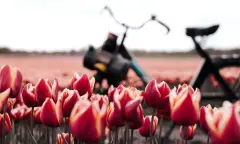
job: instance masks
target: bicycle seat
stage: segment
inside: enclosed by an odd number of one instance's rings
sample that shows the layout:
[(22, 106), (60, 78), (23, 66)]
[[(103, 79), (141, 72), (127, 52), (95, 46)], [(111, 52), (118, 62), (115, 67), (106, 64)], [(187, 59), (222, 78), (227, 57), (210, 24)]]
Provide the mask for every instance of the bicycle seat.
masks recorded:
[(213, 34), (218, 30), (219, 26), (220, 25), (213, 25), (213, 26), (202, 28), (204, 27), (200, 28), (202, 27), (196, 28), (186, 28), (186, 35), (191, 37), (202, 36), (207, 36)]

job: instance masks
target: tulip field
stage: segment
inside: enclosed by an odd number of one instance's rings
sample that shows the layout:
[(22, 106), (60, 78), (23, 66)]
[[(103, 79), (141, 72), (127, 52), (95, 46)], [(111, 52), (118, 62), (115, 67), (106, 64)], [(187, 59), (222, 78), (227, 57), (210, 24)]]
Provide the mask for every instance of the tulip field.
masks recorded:
[[(130, 71), (128, 75), (129, 86), (120, 84), (118, 87), (109, 86), (107, 95), (101, 95), (93, 92), (93, 88), (95, 84), (95, 79), (91, 77), (94, 73), (82, 67), (82, 57), (70, 56), (18, 56), (17, 58), (13, 56), (1, 56), (0, 62), (0, 144), (112, 144), (164, 144), (191, 143), (236, 144), (240, 143), (240, 101), (232, 102), (224, 101), (220, 107), (215, 107), (211, 104), (205, 105), (201, 105), (201, 95), (202, 91), (198, 88), (194, 89), (188, 84), (198, 66), (200, 59), (196, 58), (182, 59), (166, 58), (159, 59), (141, 58), (137, 59), (141, 67), (153, 78), (143, 90), (136, 89), (136, 76)], [(240, 74), (240, 70), (236, 68), (232, 68), (220, 72), (230, 82), (236, 80)], [(174, 121), (177, 125), (168, 142), (161, 137), (165, 135), (170, 121)], [(208, 83), (218, 90), (218, 85), (211, 76)]]

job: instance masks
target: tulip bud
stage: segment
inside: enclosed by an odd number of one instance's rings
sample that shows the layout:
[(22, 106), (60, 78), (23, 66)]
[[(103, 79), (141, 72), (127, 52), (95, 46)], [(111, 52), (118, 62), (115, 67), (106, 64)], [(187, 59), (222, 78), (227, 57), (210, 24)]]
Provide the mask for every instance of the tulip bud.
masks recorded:
[[(6, 135), (11, 131), (12, 127), (11, 121), (7, 112), (5, 115), (5, 122), (3, 121), (4, 119), (4, 114), (0, 114), (0, 136), (5, 136)], [(4, 127), (4, 131), (3, 129)]]
[(179, 132), (180, 137), (184, 140), (192, 140), (195, 134), (195, 132), (197, 127), (196, 123), (195, 125), (185, 126), (181, 126)]
[(65, 117), (69, 117), (72, 110), (75, 104), (79, 99), (80, 97), (77, 91), (75, 90), (64, 89), (62, 93), (61, 92), (61, 96), (63, 100), (63, 116)]
[(62, 115), (62, 99), (58, 99), (57, 103), (55, 104), (53, 100), (54, 99), (46, 98), (45, 102), (43, 103), (40, 115), (40, 119), (42, 123), (43, 124), (50, 127), (56, 127), (60, 126), (63, 116)]
[(93, 76), (90, 81), (89, 78), (86, 74), (84, 74), (81, 76), (80, 76), (76, 73), (75, 73), (73, 78), (72, 79), (71, 84), (71, 88), (77, 90), (80, 96), (84, 95), (84, 94), (88, 93), (88, 98), (90, 98), (93, 92), (93, 90), (95, 82), (95, 78)]
[(181, 125), (192, 125), (198, 122), (199, 118), (199, 105), (201, 97), (199, 89), (196, 89), (194, 93), (193, 92), (191, 86), (188, 86), (184, 88), (178, 93), (176, 93), (175, 88), (172, 92), (170, 97), (170, 101), (171, 117), (174, 122)]
[(115, 88), (111, 85), (109, 89), (108, 90), (108, 97), (110, 102), (112, 102), (114, 99), (114, 94), (117, 89), (120, 94), (125, 87), (121, 84), (116, 88)]
[(105, 95), (93, 94), (91, 98), (90, 99), (91, 102), (97, 102), (99, 105), (101, 109), (103, 105), (104, 104), (108, 105), (109, 103), (108, 97)]
[(128, 102), (125, 107), (125, 120), (128, 122), (130, 130), (131, 129), (136, 129), (140, 128), (143, 124), (144, 120), (144, 114), (143, 109), (141, 105), (142, 99), (140, 96), (139, 98), (137, 98)]
[(58, 83), (57, 79), (54, 79), (53, 83), (51, 85), (51, 82), (47, 79), (40, 79), (36, 86), (36, 96), (39, 103), (39, 104), (43, 104), (43, 102), (44, 102), (46, 98), (50, 98), (54, 100), (54, 102), (56, 102), (58, 98), (57, 99), (58, 93)]
[(102, 119), (107, 111), (107, 107), (105, 105), (100, 109), (99, 105), (96, 103), (91, 103), (90, 101), (86, 100), (79, 100), (75, 105), (73, 109), (69, 119), (69, 123), (70, 129), (74, 137), (78, 138), (80, 141), (88, 143), (95, 143), (99, 141), (104, 134), (101, 132), (104, 132), (105, 128), (102, 124)]
[(34, 86), (30, 83), (26, 84), (23, 88), (22, 93), (22, 99), (25, 105), (29, 107), (34, 107), (39, 106), (39, 105), (36, 95), (36, 87)]
[[(152, 116), (147, 116), (144, 118), (144, 122), (142, 126), (142, 127), (139, 128), (139, 132), (141, 136), (146, 137), (150, 137), (150, 132), (151, 120)], [(155, 133), (157, 128), (158, 121), (158, 118), (155, 116), (154, 117), (153, 122), (152, 133), (152, 137)]]
[(166, 82), (164, 82), (164, 81), (159, 84), (157, 84), (156, 80), (151, 80), (146, 87), (144, 92), (143, 93), (144, 98), (148, 106), (149, 106), (153, 108), (161, 109), (165, 107), (169, 102), (169, 99), (170, 89)]
[(19, 69), (11, 67), (10, 65), (4, 65), (4, 66), (0, 68), (1, 69), (0, 72), (0, 92), (2, 92), (8, 89), (10, 89), (10, 97), (14, 98), (19, 94), (22, 84), (22, 75), (20, 71), (19, 70)]

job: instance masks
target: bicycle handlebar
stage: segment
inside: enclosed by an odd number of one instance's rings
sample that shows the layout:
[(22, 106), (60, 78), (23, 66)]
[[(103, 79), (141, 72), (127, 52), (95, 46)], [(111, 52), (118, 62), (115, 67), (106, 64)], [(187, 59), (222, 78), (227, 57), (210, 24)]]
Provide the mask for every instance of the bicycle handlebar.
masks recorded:
[(155, 15), (152, 15), (150, 19), (146, 21), (141, 25), (137, 27), (135, 26), (130, 26), (124, 23), (119, 22), (115, 17), (111, 9), (107, 6), (106, 5), (103, 9), (103, 10), (107, 10), (112, 18), (114, 19), (114, 21), (120, 25), (121, 25), (126, 28), (131, 29), (142, 29), (140, 28), (144, 27), (145, 24), (151, 21), (155, 21), (167, 29), (167, 33), (166, 33), (167, 35), (170, 31), (170, 28), (164, 23), (159, 20), (157, 20)]

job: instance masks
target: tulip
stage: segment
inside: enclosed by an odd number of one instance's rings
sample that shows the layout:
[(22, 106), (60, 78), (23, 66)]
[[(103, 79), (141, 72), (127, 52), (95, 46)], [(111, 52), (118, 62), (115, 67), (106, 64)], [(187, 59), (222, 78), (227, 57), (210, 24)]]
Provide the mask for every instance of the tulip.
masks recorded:
[(240, 131), (240, 106), (238, 102), (233, 104), (227, 101), (226, 101), (222, 104), (224, 105), (212, 114), (208, 113), (206, 113), (206, 120), (208, 128), (209, 128), (210, 134), (212, 141), (213, 144), (221, 144), (240, 143), (240, 139), (239, 135)]
[(129, 124), (129, 128), (132, 129), (137, 129), (141, 127), (143, 123), (144, 119), (144, 114), (142, 106), (141, 107), (142, 98), (138, 97), (140, 98), (137, 98), (128, 102), (125, 107), (125, 119), (128, 124)]
[(34, 86), (30, 83), (29, 83), (25, 85), (22, 90), (22, 99), (25, 105), (29, 107), (35, 107), (40, 106), (38, 102), (38, 100), (36, 96), (36, 87)]
[(63, 116), (65, 117), (69, 117), (72, 110), (75, 104), (79, 99), (80, 95), (79, 97), (78, 91), (74, 90), (64, 89), (62, 93), (61, 92), (61, 96), (63, 100)]
[(33, 119), (36, 124), (41, 124), (40, 114), (41, 112), (41, 107), (35, 107), (34, 112)]
[(125, 107), (125, 119), (127, 123), (126, 131), (127, 137), (128, 135), (128, 126), (131, 130), (131, 138), (130, 140), (132, 144), (133, 139), (133, 135), (134, 129), (138, 129), (139, 128), (143, 125), (144, 119), (144, 114), (143, 109), (141, 105), (142, 99), (144, 98), (140, 97), (139, 97), (135, 98), (135, 99), (128, 102)]
[(187, 126), (181, 126), (179, 132), (180, 137), (184, 140), (187, 141), (188, 140), (192, 140), (195, 134), (196, 128), (197, 128), (197, 124), (193, 125)]
[(77, 90), (80, 96), (84, 95), (84, 94), (88, 93), (88, 98), (90, 98), (93, 92), (93, 90), (95, 82), (95, 78), (93, 76), (90, 81), (89, 78), (86, 74), (84, 74), (81, 76), (80, 76), (76, 73), (75, 73), (71, 81), (71, 88)]
[(21, 104), (23, 105), (17, 104), (15, 108), (10, 111), (10, 117), (16, 121), (18, 121), (26, 119), (29, 117), (30, 117), (31, 113), (31, 108), (29, 108), (25, 105)]
[(19, 70), (19, 69), (11, 67), (10, 65), (3, 65), (5, 66), (1, 67), (0, 74), (0, 92), (4, 92), (6, 90), (10, 88), (11, 93), (10, 96), (10, 97), (14, 98), (19, 94), (22, 84), (22, 75), (20, 71)]
[[(155, 114), (156, 109), (162, 109), (168, 105), (169, 103), (169, 95), (171, 90), (170, 89), (166, 82), (164, 81), (159, 84), (158, 85), (156, 80), (151, 80), (147, 85), (144, 92), (142, 94), (144, 97), (145, 102), (146, 100), (147, 105), (153, 108), (152, 117), (153, 118)], [(152, 144), (152, 137), (150, 133), (150, 144)], [(151, 123), (151, 127), (152, 125), (154, 123)]]
[(54, 99), (47, 98), (46, 99), (42, 106), (40, 115), (40, 119), (42, 123), (43, 124), (50, 127), (56, 127), (60, 126), (63, 116), (62, 115), (62, 99), (58, 98), (56, 105), (53, 100)]
[[(147, 116), (144, 118), (144, 122), (142, 126), (142, 127), (139, 128), (139, 131), (140, 135), (147, 138), (148, 137), (150, 137), (151, 134), (153, 135), (155, 134), (157, 128), (158, 120), (158, 119), (155, 115), (153, 121), (153, 125), (152, 130), (150, 125), (152, 117), (153, 116)], [(150, 130), (151, 132), (151, 133), (150, 135)]]
[(4, 107), (7, 102), (7, 101), (10, 96), (10, 89), (8, 89), (0, 93), (0, 112), (3, 113), (4, 111)]
[(79, 100), (75, 105), (73, 109), (69, 119), (69, 123), (70, 129), (74, 137), (78, 138), (80, 141), (88, 143), (94, 143), (99, 141), (104, 134), (101, 132), (104, 132), (105, 128), (102, 124), (103, 118), (107, 111), (107, 107), (105, 104), (101, 109), (98, 103), (91, 103), (90, 101), (86, 100)]
[(58, 93), (58, 83), (57, 79), (54, 79), (52, 84), (48, 79), (40, 79), (37, 84), (36, 87), (36, 96), (39, 104), (43, 104), (43, 102), (44, 102), (46, 98), (50, 98), (54, 100), (54, 102), (56, 102), (58, 98), (57, 99)]
[(9, 98), (7, 102), (7, 111), (5, 112), (9, 113), (10, 113), (10, 112), (16, 103), (16, 101), (17, 103), (16, 98)]
[(205, 130), (206, 131), (210, 131), (207, 129), (209, 129), (206, 122), (206, 118), (205, 118), (207, 113), (214, 115), (213, 114), (215, 110), (216, 112), (216, 106), (213, 110), (210, 104), (206, 105), (208, 106), (202, 106), (200, 109), (200, 117), (199, 121), (201, 129)]
[[(67, 143), (71, 144), (72, 141), (73, 141), (73, 137), (71, 135), (69, 140), (69, 134), (68, 133), (62, 133), (64, 138), (67, 141)], [(57, 144), (65, 144), (64, 140), (62, 138), (61, 134), (59, 134), (57, 135)], [(70, 141), (69, 141), (70, 140)]]
[(113, 101), (115, 102), (111, 103), (110, 104), (107, 111), (107, 127), (112, 130), (117, 128), (120, 127), (124, 126), (125, 124), (124, 120), (121, 114), (121, 109), (122, 109), (119, 101)]
[(132, 100), (136, 99), (134, 98), (139, 98), (140, 96), (139, 102), (142, 102), (142, 97), (140, 95), (141, 93), (137, 90), (134, 89), (134, 90), (130, 88), (124, 88), (119, 94), (118, 89), (115, 93), (114, 97), (114, 101), (117, 100), (118, 100), (121, 106), (121, 113), (124, 120), (126, 120), (125, 115), (125, 109), (126, 109), (125, 107), (129, 101), (130, 102)]
[(113, 96), (114, 98), (114, 94), (117, 89), (120, 94), (125, 87), (121, 84), (116, 88), (114, 88), (112, 84), (108, 90), (108, 97), (110, 102), (111, 102), (114, 100)]
[(192, 125), (198, 122), (200, 113), (199, 110), (200, 101), (201, 97), (199, 89), (196, 89), (194, 92), (191, 86), (186, 86), (188, 87), (184, 87), (179, 93), (177, 93), (175, 87), (173, 90), (170, 97), (170, 103), (171, 117), (173, 121), (177, 124), (184, 125)]
[(99, 105), (101, 109), (104, 104), (107, 105), (109, 104), (109, 100), (107, 96), (105, 95), (93, 94), (90, 99), (91, 102), (97, 102)]
[(170, 89), (166, 82), (164, 82), (164, 81), (159, 84), (157, 84), (156, 80), (151, 80), (146, 87), (144, 92), (143, 93), (144, 98), (148, 106), (149, 106), (156, 109), (161, 109), (165, 107), (169, 102), (169, 99)]
[[(0, 136), (5, 136), (6, 135), (11, 131), (12, 127), (11, 121), (9, 117), (8, 113), (4, 114), (0, 114)], [(5, 119), (4, 117), (5, 114)]]

